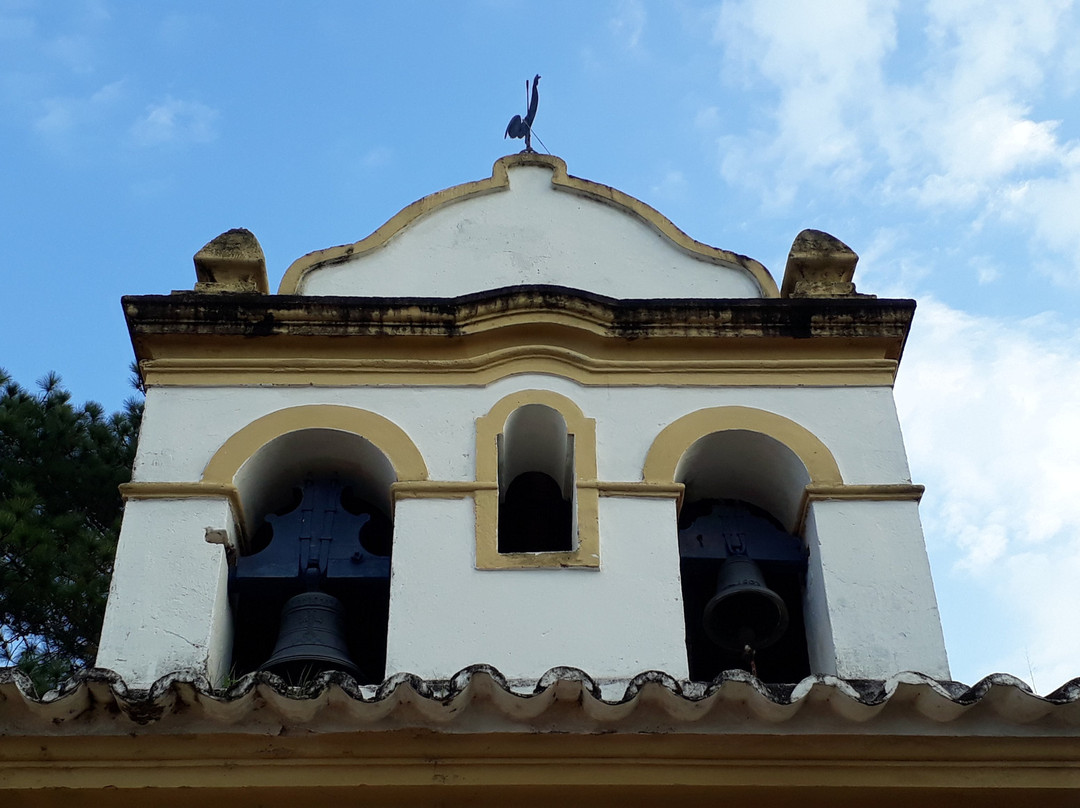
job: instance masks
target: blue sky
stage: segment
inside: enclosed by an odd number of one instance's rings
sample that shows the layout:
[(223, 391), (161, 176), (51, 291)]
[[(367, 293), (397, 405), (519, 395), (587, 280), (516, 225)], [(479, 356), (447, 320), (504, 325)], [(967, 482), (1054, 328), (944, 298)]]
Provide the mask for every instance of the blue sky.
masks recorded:
[(265, 248), (272, 287), (294, 259), (314, 249), (357, 241), (413, 200), (447, 186), (488, 176), (494, 159), (521, 146), (501, 138), (509, 116), (525, 111), (525, 78), (543, 74), (536, 134), (579, 176), (616, 187), (655, 206), (694, 238), (759, 259), (779, 278), (793, 237), (807, 226), (832, 232), (862, 256), (855, 280), (863, 292), (918, 299), (920, 306), (896, 390), (915, 480), (928, 486), (922, 510), (955, 678), (971, 682), (997, 669), (1015, 673), (1045, 693), (1080, 673), (1080, 496), (1080, 41), (1080, 7), (1064, 0), (887, 2), (591, 2), (209, 3), (0, 0), (0, 280), (0, 364), (25, 385), (55, 369), (79, 400), (92, 398), (115, 410), (127, 395), (128, 343), (118, 298), (193, 286), (192, 254), (219, 232), (249, 227)]

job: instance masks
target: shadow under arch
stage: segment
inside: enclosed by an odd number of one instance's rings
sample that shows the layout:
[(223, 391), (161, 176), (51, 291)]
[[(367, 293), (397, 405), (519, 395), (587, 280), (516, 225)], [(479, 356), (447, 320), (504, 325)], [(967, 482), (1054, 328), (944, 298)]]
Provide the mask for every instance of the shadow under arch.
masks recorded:
[(231, 484), (240, 468), (261, 448), (275, 439), (292, 432), (310, 429), (330, 430), (351, 433), (368, 441), (384, 454), (392, 465), (398, 481), (415, 481), (428, 479), (426, 465), (418, 449), (403, 429), (385, 417), (369, 411), (341, 405), (302, 405), (272, 412), (253, 421), (235, 433), (222, 444), (205, 467), (201, 480), (206, 483)]
[[(250, 461), (266, 455), (274, 448), (288, 447), (292, 443), (299, 443), (300, 461), (309, 462), (321, 452), (317, 444), (321, 442), (327, 461), (348, 467), (368, 464), (379, 487), (386, 490), (378, 498), (382, 507), (390, 513), (389, 486), (394, 481), (419, 481), (427, 479), (427, 467), (420, 452), (405, 431), (385, 417), (369, 411), (347, 406), (318, 404), (290, 407), (267, 414), (251, 422), (228, 438), (217, 450), (204, 469), (201, 482), (237, 488), (242, 511), (239, 517), (248, 535), (256, 526), (247, 522), (261, 518), (266, 504), (261, 501), (272, 486), (241, 480)], [(340, 440), (333, 440), (334, 433), (345, 433)]]
[(505, 396), (493, 405), (484, 418), (490, 419), (493, 424), (499, 428), (503, 426), (507, 418), (516, 410), (523, 406), (531, 404), (542, 404), (560, 413), (569, 425), (577, 425), (586, 420), (583, 411), (577, 403), (568, 397), (554, 391), (539, 389), (531, 389), (514, 392)]
[[(427, 471), (421, 455), (406, 432), (386, 418), (366, 410), (337, 405), (306, 405), (277, 410), (253, 421), (225, 441), (203, 471), (203, 482), (234, 486), (240, 505), (237, 517), (242, 526), (239, 558), (230, 566), (229, 593), (233, 635), (233, 666), (243, 672), (266, 668), (290, 677), (318, 666), (350, 670), (368, 684), (384, 678), (389, 604), (390, 560), (393, 538), (392, 484), (399, 480), (426, 480)], [(308, 645), (296, 642), (298, 628), (328, 611), (338, 612), (337, 624), (327, 630), (334, 642), (313, 639)], [(321, 601), (300, 600), (318, 595)]]
[(741, 406), (705, 408), (680, 418), (660, 432), (647, 454), (644, 472), (647, 481), (681, 484), (684, 488), (678, 523), (681, 580), (690, 678), (708, 682), (724, 670), (742, 668), (770, 682), (798, 682), (811, 672), (805, 599), (808, 555), (812, 552), (800, 534), (808, 485), (842, 485), (842, 478), (832, 453), (817, 436), (792, 420), (772, 412)]
[(842, 484), (843, 480), (834, 456), (821, 440), (806, 428), (783, 416), (759, 409), (741, 406), (725, 406), (699, 410), (679, 418), (661, 431), (650, 446), (643, 469), (644, 481), (658, 483), (686, 483), (688, 500), (716, 494), (708, 491), (693, 492), (696, 471), (708, 466), (714, 479), (723, 477), (726, 485), (744, 486), (742, 497), (772, 513), (792, 532), (799, 524), (802, 495), (807, 484)]
[[(512, 393), (497, 401), (486, 414), (477, 418), (476, 480), (482, 486), (475, 494), (476, 520), (476, 564), (478, 569), (599, 567), (598, 500), (595, 420), (585, 416), (580, 406), (570, 398), (550, 390), (528, 389)], [(572, 466), (567, 477), (557, 473), (563, 484), (563, 495), (572, 500), (571, 535), (573, 548), (567, 551), (519, 552), (499, 552), (498, 533), (500, 498), (500, 474), (513, 471), (512, 464), (504, 463), (500, 456), (500, 443), (515, 414), (537, 406), (555, 413), (572, 444)]]

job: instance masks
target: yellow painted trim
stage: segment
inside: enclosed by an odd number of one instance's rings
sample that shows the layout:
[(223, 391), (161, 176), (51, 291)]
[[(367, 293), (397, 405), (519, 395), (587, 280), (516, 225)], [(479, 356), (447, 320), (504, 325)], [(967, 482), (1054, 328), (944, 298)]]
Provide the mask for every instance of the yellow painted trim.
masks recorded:
[(857, 484), (853, 485), (833, 484), (811, 484), (806, 486), (800, 502), (797, 532), (801, 535), (804, 528), (810, 504), (814, 502), (827, 501), (909, 501), (920, 502), (925, 490), (925, 486), (909, 483), (900, 484)]
[(552, 169), (552, 187), (613, 207), (644, 222), (682, 250), (711, 263), (743, 269), (756, 281), (764, 298), (779, 298), (779, 290), (775, 281), (762, 264), (750, 258), (704, 244), (691, 238), (655, 209), (643, 202), (611, 187), (568, 175), (566, 163), (556, 156), (531, 153), (504, 156), (495, 162), (491, 177), (448, 188), (422, 198), (403, 209), (369, 236), (357, 242), (312, 252), (296, 260), (287, 270), (277, 292), (282, 295), (301, 294), (305, 276), (318, 268), (356, 258), (385, 246), (393, 237), (417, 220), (442, 207), (474, 197), (509, 189), (509, 168), (521, 166), (538, 166)]
[(233, 497), (237, 495), (236, 486), (231, 483), (201, 482), (134, 481), (121, 484), (119, 489), (123, 499), (164, 499)]
[(759, 409), (740, 406), (727, 406), (699, 410), (680, 418), (663, 429), (650, 446), (643, 469), (643, 477), (646, 482), (674, 482), (677, 465), (687, 450), (699, 439), (713, 433), (734, 430), (756, 432), (773, 438), (791, 450), (806, 468), (813, 484), (842, 484), (842, 479), (836, 460), (824, 443), (806, 428), (783, 416)]
[[(476, 531), (476, 569), (560, 568), (569, 567), (596, 568), (600, 566), (598, 515), (599, 492), (597, 487), (595, 419), (586, 418), (576, 403), (564, 396), (547, 390), (523, 390), (508, 395), (495, 404), (487, 414), (477, 418), (476, 481), (485, 485), (475, 495)], [(576, 549), (570, 552), (522, 553), (499, 553), (497, 539), (498, 515), (498, 439), (510, 414), (526, 404), (541, 404), (559, 412), (566, 422), (568, 433), (574, 437), (575, 493), (578, 532)]]
[(208, 482), (130, 482), (119, 485), (120, 493), (124, 500), (151, 499), (212, 499), (227, 498), (232, 508), (234, 521), (243, 524), (243, 509), (238, 490), (232, 483)]
[(497, 350), (480, 356), (455, 359), (387, 358), (351, 359), (154, 359), (140, 363), (146, 385), (199, 387), (248, 385), (347, 386), (396, 385), (421, 386), (484, 386), (509, 376), (530, 373), (557, 375), (590, 386), (696, 386), (713, 385), (787, 387), (836, 386), (892, 386), (898, 364), (893, 360), (854, 359), (850, 360), (809, 359), (751, 360), (706, 359), (684, 360), (623, 360), (599, 358), (557, 347), (525, 346)]
[(684, 484), (678, 483), (603, 481), (598, 481), (594, 483), (586, 482), (580, 483), (580, 487), (596, 487), (600, 496), (608, 497), (674, 498), (681, 499), (685, 489)]
[(836, 500), (907, 500), (920, 501), (925, 491), (925, 486), (902, 482), (901, 484), (860, 484), (844, 485), (812, 484), (806, 486), (805, 495), (811, 501)]
[(202, 482), (231, 484), (240, 468), (261, 448), (279, 436), (306, 429), (329, 429), (351, 433), (368, 440), (388, 458), (399, 480), (427, 480), (427, 469), (420, 452), (404, 430), (385, 417), (362, 409), (337, 405), (303, 405), (275, 411), (253, 421), (226, 440), (207, 464), (202, 476)]
[(1075, 806), (1080, 782), (1080, 739), (1066, 731), (1054, 736), (1005, 737), (982, 735), (786, 732), (716, 734), (528, 731), (496, 733), (434, 732), (420, 729), (338, 732), (296, 731), (288, 724), (280, 734), (253, 731), (189, 732), (155, 730), (71, 737), (55, 734), (0, 736), (0, 790), (5, 804), (25, 808), (92, 805), (96, 807), (224, 805), (248, 808), (259, 806), (452, 806), (509, 805), (530, 808), (553, 805), (692, 806), (729, 804), (813, 808), (978, 806), (982, 808)]
[(445, 481), (426, 480), (418, 481), (397, 482), (391, 485), (391, 492), (395, 501), (403, 499), (463, 499), (473, 497), (478, 491), (491, 490), (498, 490), (497, 484), (475, 481)]
[[(408, 499), (461, 499), (473, 497), (478, 491), (498, 491), (498, 485), (490, 482), (476, 481), (445, 481), (428, 480), (395, 483), (390, 487), (395, 500)], [(579, 481), (577, 485), (578, 489), (596, 489), (601, 497), (680, 498), (686, 487), (680, 483), (672, 484), (618, 481)]]

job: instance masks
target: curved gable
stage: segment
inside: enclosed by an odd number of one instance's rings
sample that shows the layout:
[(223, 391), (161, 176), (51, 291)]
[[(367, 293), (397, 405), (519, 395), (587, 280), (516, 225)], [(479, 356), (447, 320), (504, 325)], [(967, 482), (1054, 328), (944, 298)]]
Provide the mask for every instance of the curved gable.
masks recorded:
[(755, 298), (779, 296), (776, 283), (760, 262), (694, 241), (649, 205), (609, 187), (567, 175), (565, 162), (554, 156), (522, 153), (497, 160), (491, 178), (449, 188), (412, 203), (368, 237), (356, 243), (314, 252), (297, 260), (284, 275), (279, 294), (363, 296), (457, 296), (487, 289), (523, 284), (549, 284), (581, 289), (620, 298)]

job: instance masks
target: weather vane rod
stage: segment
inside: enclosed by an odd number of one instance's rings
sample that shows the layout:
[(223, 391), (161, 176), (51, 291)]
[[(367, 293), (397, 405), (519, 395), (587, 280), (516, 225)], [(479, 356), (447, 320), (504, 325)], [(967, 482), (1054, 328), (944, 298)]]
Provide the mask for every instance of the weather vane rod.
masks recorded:
[[(525, 138), (525, 152), (533, 152), (534, 150), (531, 145), (532, 125), (536, 115), (539, 100), (538, 91), (538, 84), (541, 77), (538, 73), (532, 81), (531, 94), (526, 115), (524, 119), (519, 115), (514, 115), (507, 126), (504, 137), (519, 138)], [(526, 79), (526, 95), (529, 96), (530, 83)], [(546, 147), (538, 136), (537, 139), (546, 150)]]

